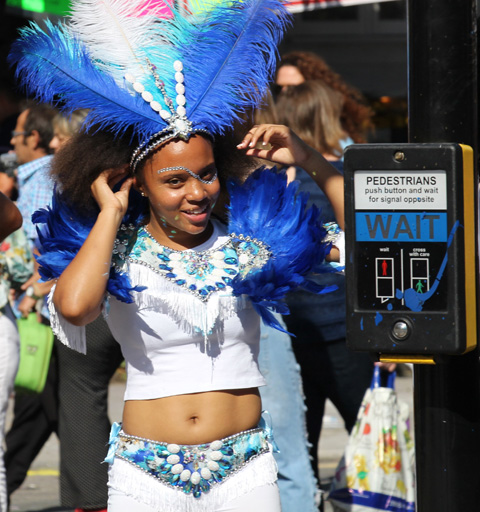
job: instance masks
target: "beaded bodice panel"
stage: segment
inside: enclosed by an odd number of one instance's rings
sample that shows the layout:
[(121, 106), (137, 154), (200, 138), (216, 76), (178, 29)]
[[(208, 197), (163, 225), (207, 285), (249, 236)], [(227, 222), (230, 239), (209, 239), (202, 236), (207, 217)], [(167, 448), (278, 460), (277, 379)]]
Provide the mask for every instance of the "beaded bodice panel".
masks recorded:
[(188, 250), (178, 251), (159, 244), (150, 234), (145, 227), (136, 228), (132, 225), (122, 225), (117, 235), (114, 245), (112, 264), (117, 272), (126, 272), (128, 263), (140, 264), (149, 268), (169, 281), (188, 291), (203, 302), (207, 301), (213, 292), (226, 290), (236, 276), (243, 277), (250, 272), (263, 267), (271, 255), (266, 244), (258, 240), (234, 234), (230, 234), (227, 240), (219, 246), (203, 251)]

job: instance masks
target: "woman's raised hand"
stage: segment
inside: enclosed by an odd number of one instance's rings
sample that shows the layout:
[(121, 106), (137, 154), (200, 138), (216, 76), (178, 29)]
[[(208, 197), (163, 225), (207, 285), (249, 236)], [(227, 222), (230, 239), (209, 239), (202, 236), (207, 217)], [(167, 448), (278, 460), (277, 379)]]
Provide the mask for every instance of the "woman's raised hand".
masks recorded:
[(120, 168), (106, 170), (99, 175), (91, 185), (91, 191), (101, 211), (110, 208), (117, 210), (123, 216), (126, 212), (128, 205), (128, 200), (129, 192), (133, 182), (133, 177), (128, 177), (122, 184), (120, 188), (117, 192), (113, 192), (113, 188), (123, 179), (127, 177), (129, 173), (129, 168), (128, 165)]
[(294, 166), (305, 167), (311, 157), (314, 150), (304, 142), (292, 131), (287, 127), (282, 125), (264, 124), (253, 126), (247, 133), (242, 141), (237, 147), (239, 149), (246, 149), (246, 154), (258, 158), (268, 160), (283, 166)]
[(269, 160), (282, 166), (295, 166), (303, 168), (323, 191), (332, 205), (337, 222), (342, 229), (344, 228), (344, 207), (343, 176), (317, 151), (308, 145), (286, 126), (280, 125), (263, 124), (255, 126), (248, 131), (243, 140), (236, 148), (241, 149), (246, 149), (246, 154), (262, 159)]

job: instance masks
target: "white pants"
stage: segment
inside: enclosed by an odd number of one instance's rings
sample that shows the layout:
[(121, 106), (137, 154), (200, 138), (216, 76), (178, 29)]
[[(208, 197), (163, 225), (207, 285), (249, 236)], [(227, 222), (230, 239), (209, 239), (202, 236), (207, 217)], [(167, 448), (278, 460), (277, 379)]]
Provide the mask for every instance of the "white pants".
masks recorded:
[[(251, 491), (229, 502), (212, 512), (281, 512), (280, 498), (278, 488), (276, 484), (268, 484), (263, 486), (257, 487)], [(133, 498), (115, 489), (109, 488), (108, 511), (111, 512), (170, 512), (157, 510), (145, 504), (140, 503)]]
[(267, 452), (251, 460), (237, 472), (227, 478), (223, 482), (212, 486), (209, 493), (205, 493), (199, 498), (184, 494), (181, 490), (173, 488), (161, 482), (138, 467), (117, 457), (109, 469), (109, 491), (108, 512), (280, 512), (281, 508), (279, 491), (276, 483), (277, 477), (277, 468), (272, 452)]
[(13, 390), (14, 382), (18, 367), (19, 361), (19, 337), (14, 316), (9, 305), (6, 305), (0, 313), (0, 512), (7, 512), (7, 499), (6, 476), (4, 462), (4, 449), (3, 445), (6, 414), (9, 397)]

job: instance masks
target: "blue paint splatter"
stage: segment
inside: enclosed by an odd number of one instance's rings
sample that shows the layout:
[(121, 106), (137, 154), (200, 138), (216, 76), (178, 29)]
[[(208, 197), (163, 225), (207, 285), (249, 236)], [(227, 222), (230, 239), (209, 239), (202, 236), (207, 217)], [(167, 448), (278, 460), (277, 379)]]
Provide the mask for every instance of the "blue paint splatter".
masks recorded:
[(417, 312), (421, 311), (426, 301), (429, 300), (436, 291), (439, 285), (448, 261), (448, 250), (453, 240), (454, 235), (460, 224), (457, 220), (451, 231), (447, 241), (447, 250), (446, 252), (440, 268), (438, 272), (433, 285), (427, 293), (418, 293), (412, 288), (407, 289), (403, 294), (398, 288), (396, 291), (396, 298), (399, 299), (405, 298), (405, 305), (411, 310)]
[(360, 328), (363, 332), (364, 329), (363, 320), (363, 315), (360, 320)]
[(383, 316), (378, 312), (377, 311), (375, 318), (375, 324), (377, 327), (382, 320), (383, 320)]
[(393, 308), (393, 306), (390, 302), (387, 306), (387, 310), (391, 311)]

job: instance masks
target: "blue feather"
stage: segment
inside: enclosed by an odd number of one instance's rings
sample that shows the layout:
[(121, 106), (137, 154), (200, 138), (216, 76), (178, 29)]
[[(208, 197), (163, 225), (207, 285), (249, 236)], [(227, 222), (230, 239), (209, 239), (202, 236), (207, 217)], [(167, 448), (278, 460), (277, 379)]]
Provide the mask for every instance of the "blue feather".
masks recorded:
[(208, 126), (215, 133), (221, 133), (231, 125), (233, 119), (253, 106), (259, 106), (271, 80), (275, 68), (277, 53), (276, 48), (289, 22), (289, 15), (282, 2), (277, 0), (245, 0), (228, 3), (226, 7), (221, 5), (210, 10), (203, 20), (193, 27), (191, 41), (183, 53), (185, 75), (194, 79), (186, 84), (187, 92), (187, 116), (197, 124)]
[(28, 92), (41, 102), (57, 103), (67, 114), (78, 108), (88, 108), (89, 113), (86, 119), (86, 127), (96, 122), (102, 128), (121, 133), (133, 125), (141, 137), (145, 137), (164, 128), (165, 123), (140, 96), (132, 96), (127, 90), (117, 87), (112, 77), (98, 70), (90, 60), (88, 50), (80, 41), (70, 36), (65, 26), (61, 24), (56, 27), (47, 21), (47, 28), (45, 32), (37, 26), (33, 24), (21, 31), (22, 37), (13, 44), (9, 59), (11, 63), (17, 63), (16, 75)]
[(315, 207), (307, 208), (308, 195), (298, 193), (298, 183), (295, 182), (287, 186), (287, 178), (285, 172), (263, 167), (253, 172), (242, 186), (233, 181), (228, 184), (230, 199), (230, 207), (229, 232), (255, 238), (267, 244), (271, 252), (272, 256), (264, 267), (251, 272), (244, 277), (236, 276), (231, 285), (235, 295), (247, 294), (256, 309), (268, 325), (283, 331), (281, 327), (268, 310), (286, 314), (290, 313), (284, 301), (285, 295), (291, 291), (300, 288), (319, 294), (332, 292), (337, 287), (317, 285), (308, 279), (309, 273), (321, 271), (334, 271), (322, 263), (332, 246), (323, 242), (326, 232), (321, 222), (319, 210)]
[[(79, 215), (78, 211), (69, 206), (62, 200), (61, 195), (55, 192), (53, 196), (51, 206), (37, 211), (33, 214), (32, 219), (37, 225), (37, 230), (39, 237), (39, 250), (41, 255), (37, 258), (41, 277), (46, 281), (58, 278), (75, 257), (85, 241), (95, 222), (97, 214), (88, 217)], [(133, 303), (131, 291), (142, 291), (144, 287), (132, 287), (127, 274), (117, 273), (112, 267), (107, 285), (107, 291), (121, 301), (127, 303)], [(139, 195), (135, 193), (130, 196), (130, 206), (124, 219), (124, 223), (140, 224), (145, 203), (139, 199)]]

